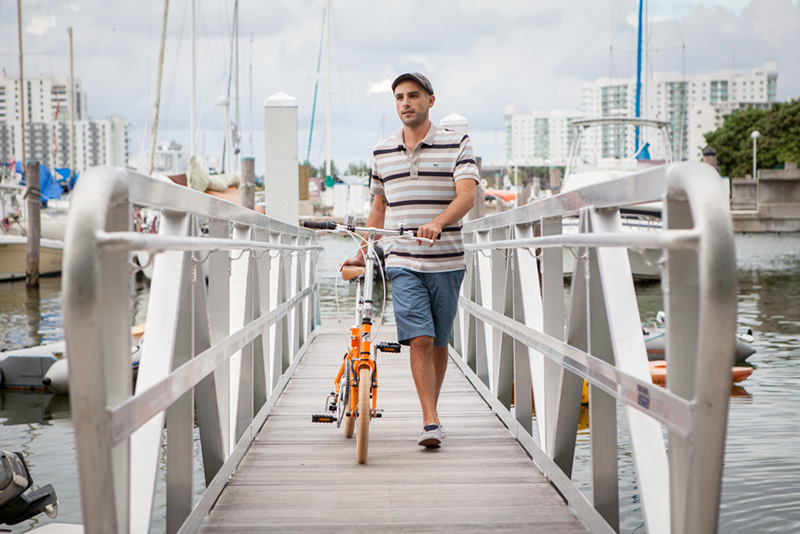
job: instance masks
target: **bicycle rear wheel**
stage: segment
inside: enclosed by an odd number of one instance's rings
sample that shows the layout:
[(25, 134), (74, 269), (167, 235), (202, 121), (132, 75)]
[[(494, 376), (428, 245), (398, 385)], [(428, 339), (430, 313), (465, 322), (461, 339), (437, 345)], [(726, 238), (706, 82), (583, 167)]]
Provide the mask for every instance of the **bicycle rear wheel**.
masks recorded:
[(371, 368), (365, 365), (359, 369), (358, 406), (358, 421), (357, 444), (357, 462), (361, 464), (366, 463), (368, 449), (369, 426), (371, 411), (370, 393), (371, 387)]

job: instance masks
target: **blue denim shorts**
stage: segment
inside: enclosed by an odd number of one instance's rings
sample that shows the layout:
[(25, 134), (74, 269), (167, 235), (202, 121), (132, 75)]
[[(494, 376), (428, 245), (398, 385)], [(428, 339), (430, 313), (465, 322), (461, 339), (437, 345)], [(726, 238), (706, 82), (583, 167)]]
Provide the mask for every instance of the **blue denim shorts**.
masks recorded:
[(464, 270), (425, 273), (397, 267), (388, 267), (385, 273), (392, 283), (392, 295), (395, 318), (397, 326), (398, 341), (407, 346), (412, 338), (423, 336), (434, 337), (434, 347), (444, 347), (449, 343), (454, 319), (456, 314), (460, 289), (464, 275)]

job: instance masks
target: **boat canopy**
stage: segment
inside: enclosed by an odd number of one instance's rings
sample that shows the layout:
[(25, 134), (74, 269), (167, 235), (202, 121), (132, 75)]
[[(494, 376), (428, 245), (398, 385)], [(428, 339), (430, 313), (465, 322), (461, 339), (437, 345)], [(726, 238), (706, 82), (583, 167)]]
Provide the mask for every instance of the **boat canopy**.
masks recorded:
[[(55, 179), (49, 167), (45, 165), (40, 165), (40, 171), (39, 173), (41, 198), (42, 206), (46, 207), (48, 200), (55, 199), (60, 199), (63, 189)], [(22, 175), (22, 180), (20, 181), (20, 185), (26, 185), (24, 167), (21, 162), (17, 161), (16, 164), (16, 172)]]

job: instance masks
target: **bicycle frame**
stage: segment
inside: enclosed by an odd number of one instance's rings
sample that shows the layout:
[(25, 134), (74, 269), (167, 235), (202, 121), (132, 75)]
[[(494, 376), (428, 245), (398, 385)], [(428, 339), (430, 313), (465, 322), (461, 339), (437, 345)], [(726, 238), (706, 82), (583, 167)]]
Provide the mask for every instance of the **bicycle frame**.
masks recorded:
[(372, 299), (375, 256), (375, 228), (368, 232), (364, 273), (356, 278), (356, 299), (355, 324), (351, 328), (351, 345), (348, 353), (335, 380), (336, 392), (339, 393), (340, 380), (345, 370), (347, 362), (350, 362), (351, 375), (348, 379), (350, 389), (349, 404), (350, 413), (354, 415), (358, 400), (359, 370), (365, 366), (370, 367), (372, 404), (370, 418), (374, 417), (377, 409), (377, 387), (378, 389), (376, 358), (372, 355), (371, 344), (372, 319), (374, 311)]
[[(361, 232), (365, 234), (366, 253), (364, 255), (364, 272), (342, 273), (343, 278), (353, 281), (356, 285), (355, 323), (350, 330), (350, 344), (334, 381), (334, 391), (328, 396), (327, 410), (338, 415), (312, 415), (312, 422), (337, 422), (338, 427), (345, 421), (345, 437), (351, 437), (354, 425), (358, 422), (359, 428), (357, 439), (357, 461), (362, 464), (366, 461), (369, 420), (382, 415), (377, 408), (377, 391), (378, 387), (377, 364), (377, 357), (372, 350), (372, 322), (374, 311), (372, 299), (373, 289), (373, 275), (376, 261), (375, 246), (378, 235), (391, 236), (430, 242), (430, 240), (415, 237), (412, 232), (403, 229), (395, 230), (356, 227), (352, 225), (342, 225), (331, 222), (321, 223), (305, 222), (307, 227), (323, 229), (351, 235)], [(400, 352), (400, 344), (396, 343), (378, 343), (376, 349), (387, 352)], [(363, 380), (369, 380), (367, 387), (363, 387)]]

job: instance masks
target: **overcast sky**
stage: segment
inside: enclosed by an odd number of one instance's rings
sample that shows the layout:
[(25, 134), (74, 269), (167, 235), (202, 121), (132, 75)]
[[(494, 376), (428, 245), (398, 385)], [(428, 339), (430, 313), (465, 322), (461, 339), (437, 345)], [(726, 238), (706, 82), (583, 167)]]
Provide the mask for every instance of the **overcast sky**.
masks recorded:
[[(392, 78), (404, 71), (422, 71), (430, 77), (438, 99), (431, 114), (434, 122), (453, 112), (467, 117), (476, 152), (488, 164), (504, 157), (503, 113), (505, 104), (514, 104), (519, 114), (535, 110), (580, 109), (580, 84), (604, 76), (634, 76), (635, 72), (637, 0), (408, 0), (401, 3), (376, 0), (333, 0), (331, 41), (332, 159), (341, 170), (351, 163), (368, 162), (372, 144), (400, 128), (389, 89)], [(134, 157), (149, 143), (164, 0), (24, 0), (22, 17), (25, 72), (69, 76), (68, 26), (74, 29), (74, 70), (87, 95), (90, 119), (119, 115), (130, 123), (130, 153)], [(734, 68), (747, 72), (769, 60), (778, 62), (777, 96), (779, 101), (800, 97), (800, 7), (798, 0), (650, 0), (650, 68), (695, 74)], [(263, 100), (281, 91), (297, 98), (299, 107), (298, 159), (306, 160), (325, 0), (240, 0), (239, 109), (243, 154), (255, 156), (257, 173), (263, 172)], [(234, 0), (197, 0), (197, 96), (198, 152), (221, 155), (223, 112), (214, 100), (227, 92)], [(190, 137), (191, 0), (170, 0), (158, 142), (175, 140), (188, 148)], [(0, 63), (10, 77), (19, 74), (16, 0), (0, 0)], [(327, 89), (327, 51), (322, 55), (322, 68), (310, 161), (317, 166), (325, 159), (325, 96)]]

